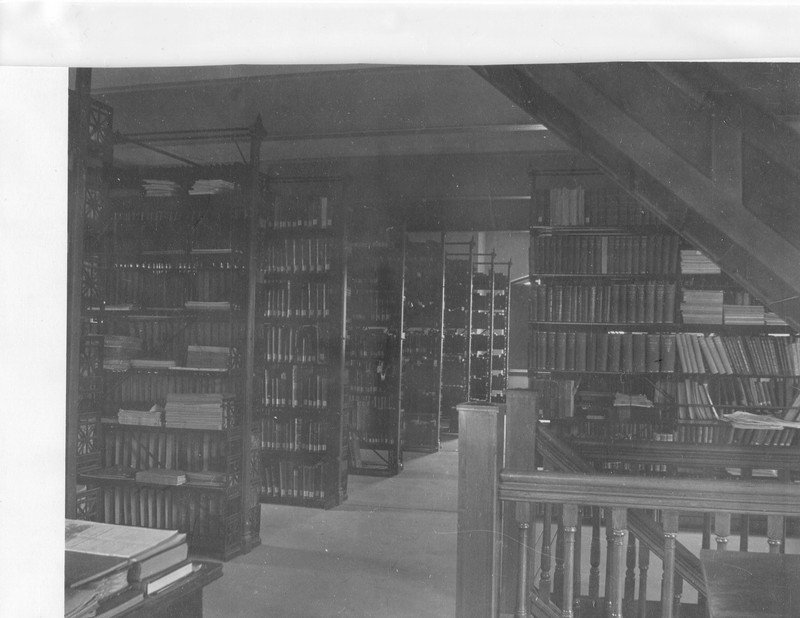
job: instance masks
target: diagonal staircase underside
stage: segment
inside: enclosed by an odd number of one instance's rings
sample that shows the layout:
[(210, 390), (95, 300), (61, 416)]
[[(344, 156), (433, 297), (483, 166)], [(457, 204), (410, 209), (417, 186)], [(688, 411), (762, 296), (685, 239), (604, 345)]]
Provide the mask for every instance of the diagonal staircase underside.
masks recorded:
[(569, 65), (519, 65), (475, 67), (476, 71), (532, 116), (592, 160), (605, 173), (679, 233), (710, 256), (730, 276), (794, 328), (800, 330), (800, 135), (780, 117), (768, 110), (744, 83), (737, 83), (734, 69), (706, 63), (610, 63)]

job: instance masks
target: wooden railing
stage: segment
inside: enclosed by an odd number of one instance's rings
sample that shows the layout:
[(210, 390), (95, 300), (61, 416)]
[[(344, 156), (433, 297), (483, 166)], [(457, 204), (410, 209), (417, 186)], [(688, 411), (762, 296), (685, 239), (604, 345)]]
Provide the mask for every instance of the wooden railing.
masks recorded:
[[(503, 615), (569, 618), (573, 616), (705, 616), (704, 597), (706, 593), (698, 557), (679, 543), (681, 514), (702, 513), (708, 523), (713, 517), (717, 549), (726, 549), (731, 533), (732, 513), (738, 523), (753, 515), (766, 520), (765, 549), (773, 553), (784, 552), (786, 519), (800, 515), (800, 485), (773, 482), (660, 478), (537, 470), (534, 443), (547, 450), (550, 463), (568, 471), (586, 465), (566, 446), (536, 425), (537, 396), (532, 391), (507, 391), (507, 411), (495, 405), (460, 405), (457, 618), (492, 618)], [(661, 596), (648, 583), (651, 553), (662, 560)], [(697, 591), (697, 604), (682, 601), (684, 582)], [(592, 535), (586, 553), (583, 530)], [(606, 527), (606, 544), (601, 543), (602, 525)], [(746, 545), (747, 533), (742, 534), (740, 548)], [(601, 565), (605, 568), (601, 592)], [(710, 540), (707, 533), (702, 543), (707, 546)]]

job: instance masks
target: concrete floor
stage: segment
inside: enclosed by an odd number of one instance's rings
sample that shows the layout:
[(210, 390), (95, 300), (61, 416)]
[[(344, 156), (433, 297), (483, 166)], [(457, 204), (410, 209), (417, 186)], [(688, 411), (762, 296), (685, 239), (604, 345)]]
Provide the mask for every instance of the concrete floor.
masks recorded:
[(309, 618), (343, 616), (357, 618), (419, 618), (455, 615), (455, 594), (458, 456), (456, 440), (445, 442), (441, 451), (433, 454), (405, 453), (404, 471), (392, 478), (349, 476), (348, 501), (329, 511), (262, 504), (261, 545), (248, 554), (225, 563), (223, 578), (206, 587), (204, 600), (206, 618), (254, 617)]

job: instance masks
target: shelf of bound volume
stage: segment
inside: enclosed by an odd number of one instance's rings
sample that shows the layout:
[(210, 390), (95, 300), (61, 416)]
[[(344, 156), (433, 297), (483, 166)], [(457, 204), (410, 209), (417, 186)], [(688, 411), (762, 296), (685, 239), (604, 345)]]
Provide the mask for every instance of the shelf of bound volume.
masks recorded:
[(403, 375), (401, 397), (403, 421), (403, 449), (413, 451), (432, 452), (439, 449), (439, 397), (439, 368), (441, 357), (442, 284), (444, 273), (443, 241), (413, 241), (407, 238), (404, 265), (403, 352)]
[[(714, 262), (661, 226), (627, 197), (605, 190), (573, 188), (536, 192), (540, 226), (531, 230), (530, 385), (544, 392), (556, 432), (604, 470), (617, 473), (657, 474), (672, 473), (704, 474), (704, 466), (722, 475), (731, 474), (731, 461), (749, 473), (746, 466), (787, 471), (797, 467), (788, 462), (796, 449), (800, 414), (800, 341), (783, 322), (725, 276)], [(613, 221), (627, 225), (610, 230), (608, 214), (595, 207), (600, 203), (613, 206)], [(651, 445), (658, 456), (648, 463), (643, 455)], [(553, 216), (560, 222), (556, 227), (547, 226)]]
[(343, 227), (338, 211), (338, 192), (328, 183), (316, 184), (303, 181), (281, 183), (281, 179), (269, 179), (262, 188), (268, 204), (257, 237), (257, 265), (254, 393), (257, 412), (259, 456), (259, 502), (330, 508), (346, 498), (346, 472), (341, 471), (341, 395), (340, 391), (343, 265), (342, 247)]
[(345, 398), (348, 415), (348, 435), (349, 472), (353, 474), (374, 475), (395, 475), (402, 469), (402, 458), (400, 400), (402, 384), (403, 274), (404, 236), (402, 227), (379, 208), (371, 205), (351, 208), (348, 214), (353, 223), (348, 226), (347, 251), (347, 299), (345, 364), (347, 371)]

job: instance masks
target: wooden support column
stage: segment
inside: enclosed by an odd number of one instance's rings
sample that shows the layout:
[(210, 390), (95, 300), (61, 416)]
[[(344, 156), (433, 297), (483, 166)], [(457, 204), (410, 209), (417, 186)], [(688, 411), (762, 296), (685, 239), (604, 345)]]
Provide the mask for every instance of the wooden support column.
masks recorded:
[(498, 600), (501, 536), (498, 493), (499, 473), (503, 459), (503, 419), (498, 406), (486, 404), (460, 404), (459, 409), (459, 464), (456, 591), (456, 615), (462, 618), (495, 618), (498, 614)]
[[(532, 472), (536, 471), (536, 455), (535, 451), (536, 425), (540, 410), (540, 395), (535, 391), (520, 389), (511, 389), (506, 392), (504, 467)], [(517, 576), (519, 548), (515, 542), (521, 532), (520, 510), (509, 504), (501, 504), (502, 532), (500, 599), (500, 613), (511, 614), (517, 610)], [(534, 554), (532, 539), (527, 550), (527, 565), (533, 564)], [(532, 519), (527, 522), (532, 527), (533, 523)], [(526, 513), (532, 514), (529, 508)], [(529, 539), (535, 538), (529, 534)]]
[(260, 157), (261, 143), (265, 134), (260, 114), (251, 129), (249, 172), (248, 219), (248, 265), (247, 270), (245, 366), (244, 408), (242, 420), (243, 439), (242, 444), (242, 532), (244, 548), (246, 552), (261, 539), (252, 538), (251, 511), (258, 502), (258, 498), (252, 487), (254, 474), (258, 471), (253, 470), (253, 449), (252, 438), (253, 412), (255, 404), (254, 384), (255, 348), (255, 323), (256, 283), (258, 264), (258, 248), (257, 243), (259, 207), (261, 201), (260, 186)]
[(595, 605), (599, 598), (600, 552), (601, 554), (600, 527), (600, 507), (592, 506), (592, 533), (590, 545), (590, 561), (589, 584), (589, 595)]
[(638, 558), (639, 566), (639, 596), (638, 600), (639, 618), (646, 618), (647, 614), (647, 604), (648, 582), (647, 583), (650, 559), (650, 551), (645, 542), (640, 542)]
[(574, 614), (573, 610), (575, 554), (575, 540), (578, 529), (578, 507), (574, 505), (563, 505), (562, 512), (563, 554), (563, 575), (561, 601), (562, 618), (572, 618)]
[(516, 503), (515, 513), (519, 531), (518, 540), (519, 538), (517, 573), (517, 590), (516, 605), (514, 614), (515, 618), (526, 618), (528, 614), (527, 607), (528, 585), (528, 579), (529, 547), (531, 513), (530, 504), (523, 502), (521, 503)]
[(84, 215), (86, 195), (86, 173), (91, 105), (90, 93), (91, 85), (91, 69), (78, 68), (76, 72), (76, 103), (78, 107), (78, 122), (71, 140), (70, 182), (68, 204), (68, 236), (67, 329), (66, 424), (65, 517), (76, 518), (77, 453), (80, 393), (80, 366), (82, 294), (82, 284), (84, 249)]
[(663, 573), (662, 578), (661, 604), (662, 610), (662, 618), (673, 618), (673, 611), (675, 580), (676, 540), (679, 527), (679, 519), (677, 511), (664, 511), (662, 514), (662, 521), (664, 541)]
[(552, 588), (551, 575), (550, 571), (552, 566), (551, 549), (551, 536), (552, 512), (553, 508), (552, 504), (548, 503), (544, 505), (541, 558), (540, 581), (539, 587), (540, 597), (545, 603), (549, 603)]
[(633, 534), (629, 534), (626, 556), (626, 569), (624, 591), (624, 599), (627, 601), (633, 601), (635, 594), (635, 588), (636, 580), (635, 573), (637, 553), (637, 547), (636, 538)]

